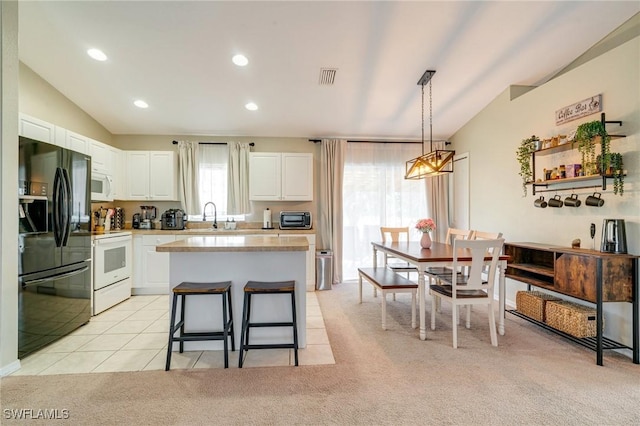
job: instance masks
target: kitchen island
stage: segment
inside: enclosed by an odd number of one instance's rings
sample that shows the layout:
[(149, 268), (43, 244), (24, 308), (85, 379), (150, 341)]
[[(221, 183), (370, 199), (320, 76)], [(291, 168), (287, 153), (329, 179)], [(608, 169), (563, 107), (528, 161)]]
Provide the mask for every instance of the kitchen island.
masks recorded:
[[(236, 350), (239, 348), (243, 302), (243, 288), (247, 281), (273, 281), (296, 280), (296, 302), (299, 348), (306, 347), (306, 255), (309, 245), (306, 237), (248, 236), (193, 236), (184, 240), (158, 245), (156, 251), (170, 253), (170, 290), (184, 281), (201, 282), (232, 281), (232, 303)], [(222, 310), (219, 296), (211, 295), (186, 297), (186, 331), (192, 332), (221, 329), (222, 319)], [(252, 302), (252, 321), (287, 321), (291, 316), (290, 298), (279, 295), (261, 295)], [(251, 331), (251, 342), (257, 344), (286, 342), (291, 340), (291, 327), (255, 329)], [(185, 342), (185, 350), (222, 350), (222, 341)], [(178, 350), (175, 342), (174, 350)]]

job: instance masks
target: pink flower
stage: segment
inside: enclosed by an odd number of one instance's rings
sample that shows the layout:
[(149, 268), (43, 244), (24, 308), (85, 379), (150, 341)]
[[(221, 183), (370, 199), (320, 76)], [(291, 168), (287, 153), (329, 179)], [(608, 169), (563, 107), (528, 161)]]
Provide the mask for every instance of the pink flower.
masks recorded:
[(419, 230), (424, 233), (427, 232), (431, 231), (436, 229), (436, 226), (434, 222), (431, 218), (426, 218), (428, 219), (420, 219), (416, 224), (415, 228)]

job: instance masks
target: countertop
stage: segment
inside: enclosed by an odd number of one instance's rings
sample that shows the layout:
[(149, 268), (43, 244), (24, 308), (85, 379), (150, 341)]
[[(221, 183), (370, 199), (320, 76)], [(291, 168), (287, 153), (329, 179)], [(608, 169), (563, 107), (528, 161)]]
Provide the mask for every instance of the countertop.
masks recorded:
[(217, 235), (213, 236), (193, 236), (186, 239), (163, 244), (156, 246), (156, 252), (250, 252), (273, 251), (306, 251), (310, 248), (306, 237), (298, 237), (254, 236), (228, 235), (222, 236)]
[(225, 236), (267, 235), (298, 234), (315, 234), (315, 229), (302, 230), (298, 229), (294, 230), (289, 229), (283, 230), (276, 228), (272, 229), (252, 228), (243, 228), (234, 230), (216, 229), (208, 227), (206, 228), (188, 228), (183, 230), (139, 229), (131, 229), (133, 235), (156, 235), (160, 234), (169, 235), (201, 235), (212, 236), (216, 235)]

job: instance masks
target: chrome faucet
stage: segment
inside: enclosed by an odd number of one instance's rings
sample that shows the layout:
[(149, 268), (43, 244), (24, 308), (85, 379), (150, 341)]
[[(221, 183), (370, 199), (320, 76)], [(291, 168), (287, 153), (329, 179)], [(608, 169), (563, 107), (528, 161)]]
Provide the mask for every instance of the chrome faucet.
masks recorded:
[(213, 228), (217, 229), (217, 209), (216, 205), (212, 202), (207, 202), (204, 206), (203, 211), (202, 218), (203, 216), (203, 221), (206, 221), (206, 209), (209, 204), (213, 205), (214, 211), (214, 215)]

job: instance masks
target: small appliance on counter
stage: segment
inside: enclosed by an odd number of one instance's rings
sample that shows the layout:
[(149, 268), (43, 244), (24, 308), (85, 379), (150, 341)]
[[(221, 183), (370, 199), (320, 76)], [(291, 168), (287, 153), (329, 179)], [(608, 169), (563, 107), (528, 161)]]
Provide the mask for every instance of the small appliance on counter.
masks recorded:
[(280, 218), (279, 229), (312, 229), (311, 212), (280, 211)]
[(157, 216), (157, 211), (155, 206), (140, 206), (141, 210), (141, 216), (139, 228), (142, 229), (154, 229), (153, 221)]
[(140, 213), (136, 213), (133, 215), (132, 222), (132, 228), (134, 229), (138, 229), (140, 228), (141, 220), (141, 215)]
[(603, 223), (602, 234), (601, 252), (621, 254), (627, 254), (627, 247), (625, 225), (624, 219), (604, 219)]
[(161, 219), (161, 230), (183, 230), (185, 227), (186, 218), (186, 214), (183, 210), (179, 209), (169, 209), (162, 214)]

